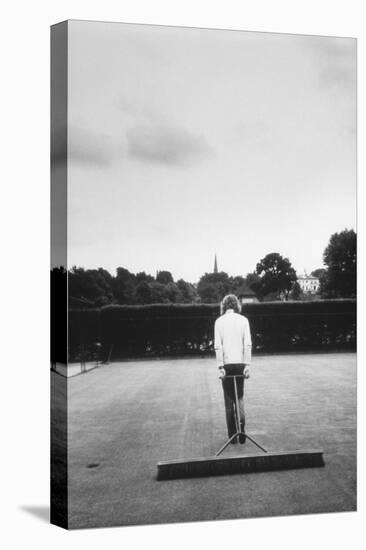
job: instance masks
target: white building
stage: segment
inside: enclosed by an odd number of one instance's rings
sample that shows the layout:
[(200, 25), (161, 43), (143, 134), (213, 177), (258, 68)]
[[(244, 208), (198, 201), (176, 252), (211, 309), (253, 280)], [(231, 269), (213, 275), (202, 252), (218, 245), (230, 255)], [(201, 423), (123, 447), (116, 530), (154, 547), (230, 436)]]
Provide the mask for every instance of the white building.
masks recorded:
[(298, 276), (298, 282), (301, 289), (303, 293), (308, 294), (315, 294), (319, 291), (320, 283), (319, 278), (309, 275), (308, 276), (306, 272), (303, 273), (305, 274)]

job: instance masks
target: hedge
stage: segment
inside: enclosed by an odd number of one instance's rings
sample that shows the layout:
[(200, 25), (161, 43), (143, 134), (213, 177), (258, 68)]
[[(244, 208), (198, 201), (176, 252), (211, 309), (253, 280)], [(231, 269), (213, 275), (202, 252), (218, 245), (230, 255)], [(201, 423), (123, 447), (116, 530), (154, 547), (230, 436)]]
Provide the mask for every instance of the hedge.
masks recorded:
[[(120, 359), (130, 357), (157, 357), (187, 355), (204, 355), (213, 353), (213, 335), (214, 323), (219, 314), (219, 306), (215, 304), (161, 304), (157, 305), (135, 306), (114, 305), (92, 310), (69, 310), (69, 360), (92, 359), (97, 357), (105, 361), (112, 349), (112, 359)], [(269, 302), (245, 304), (242, 313), (248, 317), (250, 323), (253, 342), (253, 353), (265, 352), (270, 353), (294, 351), (356, 350), (356, 301), (351, 300), (328, 300), (309, 302)], [(96, 342), (101, 342), (101, 348), (97, 347)]]
[(61, 267), (55, 268), (51, 271), (50, 288), (50, 345), (51, 364), (53, 368), (56, 363), (66, 364), (68, 356), (67, 353), (67, 325), (68, 319), (67, 296), (67, 281), (66, 270)]

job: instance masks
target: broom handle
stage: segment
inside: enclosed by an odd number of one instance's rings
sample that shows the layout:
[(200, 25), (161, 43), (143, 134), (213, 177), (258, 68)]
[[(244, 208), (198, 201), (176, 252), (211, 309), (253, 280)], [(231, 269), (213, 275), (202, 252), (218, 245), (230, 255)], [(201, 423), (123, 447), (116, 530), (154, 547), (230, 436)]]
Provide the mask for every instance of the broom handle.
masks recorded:
[(239, 403), (238, 396), (237, 385), (236, 376), (234, 376), (234, 386), (235, 394), (236, 412), (236, 417), (237, 429), (236, 431), (241, 433), (240, 419), (239, 408)]
[[(234, 376), (235, 397), (236, 405), (236, 412), (237, 432), (239, 433), (243, 433), (241, 430), (240, 419), (239, 408), (239, 404), (237, 388), (236, 376)], [(260, 449), (266, 453), (268, 452), (267, 450), (258, 443), (250, 436), (246, 433), (246, 437)], [(237, 375), (241, 377), (243, 376), (239, 375)]]
[[(234, 378), (235, 403), (236, 412), (235, 417), (236, 429), (236, 433), (232, 436), (229, 439), (218, 451), (215, 456), (219, 456), (223, 451), (235, 437), (240, 434), (245, 432), (241, 432), (240, 419), (239, 408), (239, 404), (236, 378), (247, 378), (243, 375), (227, 375), (219, 377), (222, 381), (226, 378)], [(268, 451), (258, 443), (250, 436), (246, 433), (246, 437), (255, 445), (261, 450), (265, 453), (268, 453)]]

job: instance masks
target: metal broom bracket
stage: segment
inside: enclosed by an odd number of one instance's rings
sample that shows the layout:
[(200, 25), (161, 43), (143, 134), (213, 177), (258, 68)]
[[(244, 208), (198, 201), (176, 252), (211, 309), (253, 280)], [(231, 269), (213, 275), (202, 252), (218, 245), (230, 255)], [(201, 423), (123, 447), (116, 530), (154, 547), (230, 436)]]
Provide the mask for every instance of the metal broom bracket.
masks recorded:
[(233, 439), (241, 435), (243, 435), (248, 439), (261, 450), (265, 453), (269, 452), (257, 442), (249, 435), (245, 432), (241, 430), (240, 425), (239, 402), (238, 397), (237, 382), (237, 378), (243, 378), (243, 379), (247, 378), (244, 374), (242, 375), (225, 375), (218, 377), (223, 381), (226, 379), (234, 379), (235, 403), (235, 415), (236, 433), (229, 438), (223, 446), (219, 449), (215, 455), (217, 457), (223, 452)]

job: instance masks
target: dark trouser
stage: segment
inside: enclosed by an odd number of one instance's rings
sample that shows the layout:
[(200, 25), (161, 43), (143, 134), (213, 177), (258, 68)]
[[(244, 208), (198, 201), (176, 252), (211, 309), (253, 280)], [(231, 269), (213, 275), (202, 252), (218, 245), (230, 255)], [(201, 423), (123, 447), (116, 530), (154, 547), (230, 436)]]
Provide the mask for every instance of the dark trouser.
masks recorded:
[[(236, 406), (234, 382), (233, 377), (222, 381), (224, 396), (227, 428), (229, 437), (233, 436), (237, 430), (235, 420), (236, 416)], [(244, 432), (245, 423), (244, 406), (243, 396), (244, 396), (244, 378), (237, 378), (236, 380), (238, 397), (240, 425), (240, 431)], [(224, 366), (225, 370), (225, 374), (230, 376), (243, 374), (244, 364), (228, 364)]]

